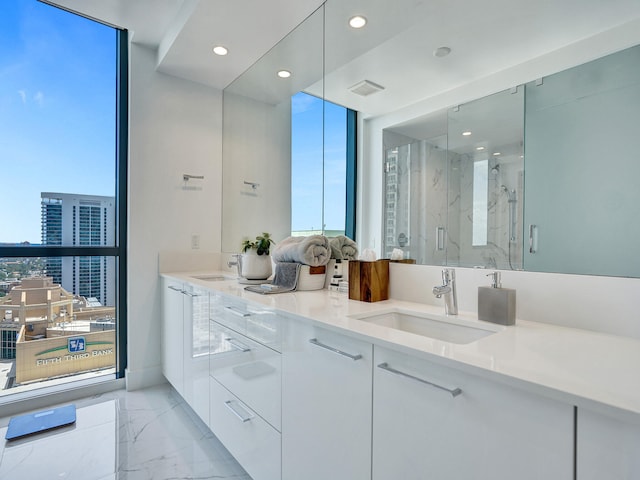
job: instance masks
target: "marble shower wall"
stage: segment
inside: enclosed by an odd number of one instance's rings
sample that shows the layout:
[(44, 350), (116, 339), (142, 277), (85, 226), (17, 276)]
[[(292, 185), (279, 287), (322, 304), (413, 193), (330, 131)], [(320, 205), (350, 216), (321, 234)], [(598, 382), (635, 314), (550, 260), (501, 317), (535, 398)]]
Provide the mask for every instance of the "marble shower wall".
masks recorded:
[(447, 165), (446, 136), (437, 138), (430, 141), (419, 140), (385, 131), (385, 148), (388, 165), (385, 183), (385, 216), (384, 220), (385, 236), (385, 256), (389, 256), (394, 248), (400, 248), (404, 253), (404, 257), (414, 259), (420, 264), (446, 265), (446, 244), (444, 240), (438, 249), (438, 227), (446, 231), (447, 225)]
[[(451, 266), (460, 266), (518, 270), (522, 269), (523, 219), (523, 180), (522, 159), (505, 157), (499, 160), (489, 160), (487, 211), (487, 245), (472, 246), (473, 216), (474, 158), (467, 154), (458, 155), (450, 152), (450, 169), (449, 191), (450, 195), (449, 210), (450, 227), (447, 248), (447, 264)], [(515, 215), (513, 227), (511, 225), (511, 215)], [(516, 239), (511, 239), (512, 234)]]
[[(385, 144), (386, 160), (389, 164), (385, 184), (384, 252), (387, 258), (395, 247), (402, 249), (405, 257), (414, 259), (420, 264), (477, 267), (518, 270), (522, 268), (523, 226), (522, 222), (523, 176), (522, 159), (518, 156), (489, 160), (487, 211), (487, 244), (482, 246), (472, 246), (473, 212), (473, 168), (474, 158), (470, 155), (447, 151), (447, 135), (428, 140), (418, 140), (395, 133), (385, 131)], [(438, 230), (446, 231), (443, 245), (438, 245)], [(511, 227), (510, 211), (513, 207), (514, 223)], [(515, 240), (509, 239), (514, 234)]]

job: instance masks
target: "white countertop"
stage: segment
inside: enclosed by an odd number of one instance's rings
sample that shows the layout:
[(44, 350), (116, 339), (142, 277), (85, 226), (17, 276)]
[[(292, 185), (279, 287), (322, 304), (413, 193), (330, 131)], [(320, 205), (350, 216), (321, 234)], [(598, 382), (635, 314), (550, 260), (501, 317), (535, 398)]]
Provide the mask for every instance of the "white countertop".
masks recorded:
[[(262, 295), (246, 291), (236, 280), (216, 281), (198, 280), (195, 276), (218, 273), (229, 277), (229, 272), (209, 272), (169, 272), (162, 275), (215, 291), (234, 296), (280, 311), (312, 320), (326, 326), (363, 337), (372, 342), (446, 363), (452, 367), (471, 370), (475, 373), (583, 407), (609, 414), (640, 423), (640, 340), (534, 322), (516, 320), (516, 326), (504, 327), (496, 333), (467, 344), (455, 344), (388, 328), (352, 318), (350, 316), (385, 310), (396, 307), (432, 315), (443, 315), (443, 307), (392, 300), (371, 303), (349, 300), (347, 295), (324, 290)], [(495, 326), (478, 320), (475, 314), (461, 312), (456, 318), (482, 325)]]

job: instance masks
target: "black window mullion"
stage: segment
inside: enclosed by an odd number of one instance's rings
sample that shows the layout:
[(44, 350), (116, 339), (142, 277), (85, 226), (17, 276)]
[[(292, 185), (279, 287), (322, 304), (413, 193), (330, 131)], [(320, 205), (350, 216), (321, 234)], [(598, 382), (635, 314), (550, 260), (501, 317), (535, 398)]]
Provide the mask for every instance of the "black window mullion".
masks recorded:
[(116, 101), (116, 202), (116, 243), (118, 254), (116, 261), (117, 279), (116, 292), (117, 300), (116, 304), (117, 332), (117, 345), (116, 374), (117, 378), (124, 378), (127, 365), (127, 254), (127, 186), (128, 172), (127, 168), (128, 160), (128, 66), (129, 62), (128, 47), (128, 31), (123, 29), (117, 29), (117, 77), (116, 86), (117, 90)]
[(94, 246), (40, 246), (18, 247), (9, 246), (11, 247), (0, 247), (0, 258), (9, 257), (21, 257), (25, 258), (40, 257), (55, 257), (78, 256), (120, 256), (120, 247)]

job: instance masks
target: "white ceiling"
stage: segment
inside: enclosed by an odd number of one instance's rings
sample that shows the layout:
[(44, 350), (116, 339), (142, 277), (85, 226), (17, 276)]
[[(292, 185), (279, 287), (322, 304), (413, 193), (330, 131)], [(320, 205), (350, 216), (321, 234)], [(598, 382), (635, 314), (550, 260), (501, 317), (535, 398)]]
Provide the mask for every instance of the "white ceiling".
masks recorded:
[[(247, 69), (322, 4), (322, 0), (46, 0), (47, 2), (119, 27), (129, 29), (133, 42), (158, 50), (158, 71), (221, 89), (225, 87)], [(212, 47), (219, 44), (226, 46), (230, 53), (223, 58), (212, 53)]]
[[(484, 77), (629, 22), (640, 20), (640, 0), (328, 0), (326, 4), (325, 82), (307, 86), (306, 91), (325, 93), (330, 100), (371, 115), (380, 114), (447, 91), (476, 79)], [(129, 29), (135, 42), (158, 50), (158, 70), (217, 88), (224, 88), (266, 53), (274, 45), (322, 4), (322, 0), (45, 0), (71, 10)], [(384, 85), (385, 91), (362, 98), (349, 91), (349, 87), (365, 79)], [(346, 18), (355, 13), (365, 14), (369, 21), (368, 26), (358, 32), (346, 27)], [(227, 57), (216, 57), (210, 50), (215, 43), (229, 47), (230, 53)], [(444, 45), (451, 47), (452, 53), (443, 59), (432, 56), (433, 49)]]

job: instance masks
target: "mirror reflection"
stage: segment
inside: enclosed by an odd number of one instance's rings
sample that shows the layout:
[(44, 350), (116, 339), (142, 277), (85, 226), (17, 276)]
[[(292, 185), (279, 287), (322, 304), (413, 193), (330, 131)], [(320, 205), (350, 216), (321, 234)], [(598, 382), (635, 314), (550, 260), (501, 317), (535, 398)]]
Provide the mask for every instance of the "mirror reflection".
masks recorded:
[[(254, 237), (262, 232), (269, 232), (277, 242), (291, 234), (292, 114), (300, 111), (300, 102), (293, 102), (293, 97), (308, 86), (323, 79), (323, 46), (324, 24), (323, 12), (321, 8), (315, 12), (242, 75), (223, 91), (223, 169), (222, 250), (226, 252), (239, 252), (242, 240)], [(307, 123), (316, 128), (308, 128), (304, 133), (309, 155), (308, 161), (317, 165), (323, 159), (323, 108), (307, 111)], [(278, 75), (283, 71), (289, 72), (290, 76)]]
[(523, 88), (515, 88), (420, 119), (385, 129), (383, 137), (385, 157), (384, 228), (384, 252), (388, 256), (394, 248), (403, 249), (406, 258), (414, 258), (421, 264), (514, 269), (522, 269), (523, 181)]
[[(384, 0), (329, 1), (224, 92), (223, 187), (223, 251), (234, 252), (241, 237), (265, 230), (282, 239), (292, 231), (292, 97), (301, 92), (358, 112), (358, 201), (356, 239), (363, 248), (372, 247), (387, 257), (395, 247), (422, 264), (606, 275), (640, 276), (633, 245), (640, 243), (638, 197), (630, 179), (638, 178), (637, 166), (623, 161), (635, 158), (633, 126), (640, 123), (638, 50), (629, 49), (628, 57), (589, 62), (560, 82), (562, 72), (539, 79), (523, 78), (528, 70), (544, 73), (539, 67), (518, 70), (519, 82), (533, 82), (478, 99), (491, 90), (482, 79), (549, 53), (550, 46), (534, 40), (537, 34), (502, 37), (477, 34), (488, 20), (482, 10), (461, 13), (453, 2), (438, 4), (440, 11), (427, 1), (399, 0), (391, 5)], [(603, 4), (588, 11), (571, 11), (572, 25), (584, 25), (584, 32), (566, 28), (567, 13), (559, 2), (545, 10), (521, 2), (516, 9), (494, 12), (503, 28), (519, 24), (516, 20), (529, 11), (531, 23), (541, 25), (539, 37), (549, 39), (550, 31), (567, 33), (565, 46), (593, 35), (596, 29), (617, 29), (614, 11)], [(316, 119), (317, 129), (304, 132), (325, 159), (327, 118), (324, 110)], [(599, 173), (615, 163), (616, 180), (606, 183)], [(357, 14), (366, 16), (366, 26), (356, 29), (347, 20)], [(273, 73), (283, 68), (294, 73), (284, 85)], [(313, 230), (326, 221), (320, 217), (296, 229)], [(257, 190), (243, 186), (244, 179), (260, 184)], [(585, 46), (577, 49), (585, 60), (590, 59)], [(617, 48), (598, 47), (601, 56)], [(485, 54), (476, 63), (474, 48)], [(501, 49), (502, 54), (485, 55)]]

